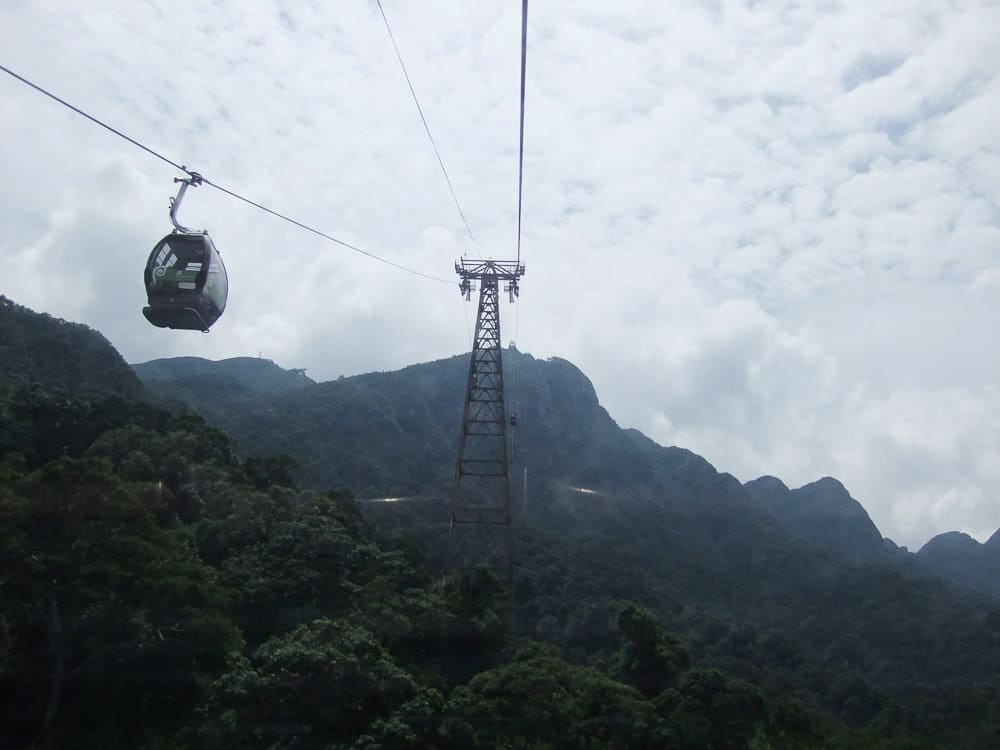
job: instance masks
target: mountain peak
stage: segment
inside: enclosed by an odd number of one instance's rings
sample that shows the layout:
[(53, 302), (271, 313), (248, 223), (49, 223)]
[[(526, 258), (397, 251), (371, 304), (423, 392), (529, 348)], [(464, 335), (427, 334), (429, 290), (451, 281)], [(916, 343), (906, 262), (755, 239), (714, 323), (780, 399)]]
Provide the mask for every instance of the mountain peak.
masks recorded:
[(764, 476), (746, 483), (744, 487), (761, 508), (769, 514), (788, 531), (799, 538), (853, 557), (869, 557), (883, 552), (885, 548), (882, 536), (860, 503), (852, 497), (840, 481), (831, 477), (825, 477), (791, 491), (782, 481), (772, 476)]
[[(597, 406), (599, 402), (594, 386), (588, 377), (574, 364), (568, 360), (557, 357), (552, 357), (547, 360), (548, 368), (548, 376), (552, 384), (558, 386), (556, 390), (561, 398), (589, 406)], [(515, 357), (531, 356), (516, 352)], [(505, 364), (505, 369), (509, 366)]]
[(992, 550), (994, 550), (1000, 553), (1000, 529), (997, 529), (989, 539), (985, 542), (984, 546)]
[(754, 496), (780, 495), (790, 491), (787, 485), (779, 478), (769, 475), (765, 475), (744, 483), (744, 487)]
[(825, 502), (847, 499), (857, 502), (852, 498), (844, 485), (838, 479), (828, 476), (826, 476), (802, 486), (796, 491), (801, 493), (810, 500)]
[(983, 545), (965, 532), (951, 531), (936, 535), (931, 539), (916, 553), (924, 556), (931, 555), (950, 554), (956, 552), (970, 552), (975, 555), (982, 551)]
[(285, 370), (270, 360), (260, 357), (237, 357), (216, 361), (190, 356), (154, 360), (132, 365), (133, 370), (151, 392), (169, 401), (185, 403), (220, 426), (227, 426), (227, 420), (234, 414), (239, 414), (271, 399), (303, 390), (316, 385), (301, 369)]
[(918, 561), (928, 570), (941, 578), (968, 588), (1000, 596), (1000, 567), (1000, 556), (994, 553), (1000, 547), (996, 532), (985, 545), (981, 544), (967, 533), (955, 531), (938, 534), (927, 542), (917, 553)]

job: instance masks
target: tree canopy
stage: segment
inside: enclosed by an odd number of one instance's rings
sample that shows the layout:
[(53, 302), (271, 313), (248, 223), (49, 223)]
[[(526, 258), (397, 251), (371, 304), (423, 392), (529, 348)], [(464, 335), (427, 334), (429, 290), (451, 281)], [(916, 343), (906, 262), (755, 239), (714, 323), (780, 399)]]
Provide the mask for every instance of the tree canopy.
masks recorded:
[[(686, 451), (658, 449), (610, 424), (568, 363), (554, 363), (557, 388), (537, 371), (526, 379), (549, 415), (531, 441), (565, 433), (572, 438), (542, 457), (544, 486), (515, 523), (517, 631), (509, 630), (504, 590), (485, 567), (445, 577), (441, 572), (444, 506), (439, 498), (362, 506), (342, 484), (301, 486), (310, 457), (249, 449), (185, 410), (38, 375), (25, 359), (22, 373), (0, 376), (0, 742), (12, 748), (100, 747), (105, 748), (443, 748), (983, 748), (1000, 747), (1000, 616), (995, 604), (884, 558), (852, 562), (794, 540), (745, 501), (738, 484)], [(354, 446), (336, 442), (322, 448), (343, 469), (360, 456), (376, 482), (396, 474), (398, 486), (432, 486), (436, 469), (410, 469), (443, 448), (417, 428), (423, 415), (399, 412), (411, 399), (403, 393), (374, 394), (366, 384), (323, 419), (362, 420), (377, 406), (390, 439), (380, 447), (359, 427)], [(603, 489), (583, 496), (568, 483), (584, 478)], [(303, 400), (314, 386), (304, 385), (281, 396)], [(418, 369), (408, 387), (438, 376)], [(62, 343), (72, 351), (77, 331)]]

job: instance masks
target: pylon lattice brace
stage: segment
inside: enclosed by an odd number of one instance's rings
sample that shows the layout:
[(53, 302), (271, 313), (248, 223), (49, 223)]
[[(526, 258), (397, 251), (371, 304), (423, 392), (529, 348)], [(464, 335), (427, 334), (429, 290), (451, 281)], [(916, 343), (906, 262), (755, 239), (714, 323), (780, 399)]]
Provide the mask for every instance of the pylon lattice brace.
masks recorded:
[(456, 263), (462, 294), (470, 299), (473, 281), (479, 281), (479, 302), (464, 405), (449, 529), (448, 565), (452, 569), (484, 565), (493, 568), (502, 582), (512, 585), (510, 518), (510, 495), (499, 303), (500, 281), (506, 282), (505, 289), (512, 302), (519, 292), (518, 281), (524, 270), (524, 265), (506, 261), (476, 261), (464, 259)]

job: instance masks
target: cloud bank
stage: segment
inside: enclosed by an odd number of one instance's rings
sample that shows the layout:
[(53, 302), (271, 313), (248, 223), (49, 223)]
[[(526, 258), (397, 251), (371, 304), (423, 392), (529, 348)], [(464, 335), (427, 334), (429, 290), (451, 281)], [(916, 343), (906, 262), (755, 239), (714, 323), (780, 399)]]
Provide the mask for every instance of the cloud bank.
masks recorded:
[[(795, 484), (834, 474), (863, 502), (884, 534), (915, 547), (942, 530), (961, 529), (983, 540), (1000, 524), (1000, 363), (994, 327), (1000, 316), (1000, 161), (994, 127), (1000, 112), (1000, 7), (985, 3), (580, 2), (533, 4), (530, 19), (523, 248), (527, 271), (518, 308), (505, 311), (505, 336), (538, 356), (559, 355), (580, 364), (615, 418), (663, 442), (687, 446), (744, 481), (768, 472)], [(507, 257), (513, 252), (519, 18), (516, 3), (385, 2), (418, 94), (477, 240), (469, 247), (373, 3), (130, 3), (99, 0), (85, 8), (45, 2), (0, 7), (2, 62), (219, 183), (395, 261), (447, 278), (459, 254)], [(97, 327), (132, 361), (182, 354), (221, 357), (259, 353), (318, 378), (396, 367), (464, 350), (473, 311), (450, 286), (411, 277), (344, 250), (203, 187), (188, 194), (183, 222), (210, 229), (233, 281), (230, 308), (209, 336), (154, 330), (142, 318), (141, 268), (148, 250), (169, 228), (166, 212), (174, 171), (7, 78), (1, 81), (0, 159), (5, 175), (0, 291), (21, 303)]]

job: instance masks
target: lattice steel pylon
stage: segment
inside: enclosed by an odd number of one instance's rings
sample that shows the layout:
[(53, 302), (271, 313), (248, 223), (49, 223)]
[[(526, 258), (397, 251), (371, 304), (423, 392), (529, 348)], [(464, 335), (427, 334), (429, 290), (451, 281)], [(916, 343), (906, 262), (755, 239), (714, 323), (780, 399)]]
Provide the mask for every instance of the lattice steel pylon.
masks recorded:
[(479, 301), (465, 397), (456, 469), (456, 479), (451, 501), (447, 565), (450, 572), (481, 566), (489, 567), (512, 595), (513, 575), (509, 470), (504, 384), (503, 379), (499, 294), (501, 281), (512, 303), (519, 293), (519, 279), (524, 273), (524, 265), (513, 261), (473, 260), (463, 259), (454, 264), (460, 279), (460, 290), (467, 300), (471, 298), (474, 280), (479, 283)]

